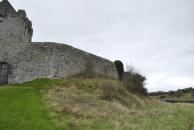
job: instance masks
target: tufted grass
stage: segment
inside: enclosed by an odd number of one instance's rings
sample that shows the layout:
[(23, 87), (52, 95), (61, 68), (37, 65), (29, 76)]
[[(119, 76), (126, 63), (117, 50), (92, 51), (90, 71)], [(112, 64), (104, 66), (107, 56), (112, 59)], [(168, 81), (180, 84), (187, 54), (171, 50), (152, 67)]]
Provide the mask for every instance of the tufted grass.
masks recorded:
[(10, 85), (0, 88), (0, 130), (194, 130), (194, 105), (188, 104), (173, 104), (163, 103), (159, 101), (148, 98), (142, 97), (129, 93), (123, 86), (121, 82), (110, 79), (92, 78), (94, 79), (74, 78), (62, 79), (40, 79), (24, 83), (25, 84)]
[(47, 89), (43, 94), (44, 100), (51, 119), (53, 120), (59, 129), (66, 130), (194, 130), (194, 105), (186, 104), (173, 104), (163, 103), (159, 101), (148, 98), (142, 97), (129, 93), (122, 85), (119, 81), (108, 79), (86, 79), (72, 78), (67, 80), (65, 84), (58, 85)]

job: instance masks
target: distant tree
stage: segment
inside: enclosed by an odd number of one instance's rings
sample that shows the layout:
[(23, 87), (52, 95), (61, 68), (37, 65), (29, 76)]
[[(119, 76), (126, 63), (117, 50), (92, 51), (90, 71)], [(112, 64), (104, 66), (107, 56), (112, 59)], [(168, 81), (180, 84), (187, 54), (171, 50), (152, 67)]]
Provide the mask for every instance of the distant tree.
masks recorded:
[(123, 61), (117, 60), (114, 62), (119, 76), (119, 80), (123, 79), (122, 78), (122, 76), (124, 72), (124, 66), (122, 62)]
[(169, 91), (169, 95), (172, 96), (173, 96), (175, 92), (173, 91)]
[(192, 87), (187, 88), (181, 90), (183, 91), (181, 92), (185, 93), (192, 92), (193, 88), (192, 90)]
[(182, 90), (178, 89), (180, 90), (178, 90), (175, 92), (175, 96), (178, 98), (182, 96), (183, 94)]

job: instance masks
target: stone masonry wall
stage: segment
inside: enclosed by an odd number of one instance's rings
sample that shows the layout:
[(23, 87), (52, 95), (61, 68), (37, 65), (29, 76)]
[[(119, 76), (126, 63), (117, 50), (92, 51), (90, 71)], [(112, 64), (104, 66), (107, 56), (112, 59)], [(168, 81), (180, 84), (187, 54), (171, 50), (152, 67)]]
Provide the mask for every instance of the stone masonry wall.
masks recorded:
[(18, 17), (12, 16), (14, 17), (4, 17), (0, 16), (0, 42), (31, 42), (32, 36), (31, 26), (27, 24), (31, 24), (26, 21), (25, 22), (25, 18), (17, 16)]
[(72, 47), (65, 44), (49, 43), (0, 43), (0, 62), (4, 62), (8, 63), (9, 67), (8, 80), (9, 83), (19, 83), (32, 80), (37, 78), (48, 77), (66, 77), (71, 75), (80, 73), (86, 71), (92, 71), (98, 74), (106, 75), (106, 76), (118, 79), (117, 71), (115, 67), (114, 63), (108, 60), (94, 55)]
[(2, 0), (4, 1), (0, 2), (0, 42), (31, 42), (33, 32), (32, 25), (31, 21), (30, 21), (26, 15), (26, 14), (25, 10), (18, 10), (16, 13), (16, 11), (12, 6), (7, 0)]

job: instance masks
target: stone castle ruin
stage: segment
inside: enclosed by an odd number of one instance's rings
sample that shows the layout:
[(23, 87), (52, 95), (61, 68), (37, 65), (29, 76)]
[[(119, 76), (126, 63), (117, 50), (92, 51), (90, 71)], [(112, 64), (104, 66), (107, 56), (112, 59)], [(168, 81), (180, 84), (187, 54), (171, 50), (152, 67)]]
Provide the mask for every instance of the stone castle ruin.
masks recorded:
[(26, 12), (23, 10), (18, 10), (17, 12), (7, 0), (3, 0), (0, 4), (0, 42), (31, 42), (33, 30), (32, 29), (32, 24), (30, 20), (26, 17)]
[(32, 24), (26, 15), (26, 13), (24, 10), (20, 10), (16, 11), (9, 2), (8, 0), (4, 0), (0, 2), (0, 85), (7, 84), (20, 83), (31, 80), (39, 78), (50, 77), (65, 77), (76, 74), (83, 73), (89, 70), (97, 74), (104, 75), (108, 77), (114, 78), (118, 79), (118, 74), (114, 63), (108, 60), (94, 55), (75, 48), (65, 44), (54, 43), (48, 42), (50, 43), (31, 42), (33, 33)]

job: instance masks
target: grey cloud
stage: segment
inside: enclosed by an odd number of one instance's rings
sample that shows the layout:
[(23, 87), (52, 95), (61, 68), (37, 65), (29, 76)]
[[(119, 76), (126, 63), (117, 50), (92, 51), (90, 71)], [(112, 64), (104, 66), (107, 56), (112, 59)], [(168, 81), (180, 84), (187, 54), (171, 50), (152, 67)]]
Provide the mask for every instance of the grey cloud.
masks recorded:
[[(193, 65), (194, 49), (194, 1), (192, 0), (122, 0), (59, 0), (55, 1), (41, 0), (42, 1), (35, 0), (31, 1), (22, 0), (18, 1), (10, 0), (17, 9), (22, 8), (26, 10), (28, 15), (33, 22), (34, 32), (34, 41), (47, 41), (64, 42), (85, 50), (112, 60), (119, 59), (126, 63), (132, 62), (142, 73), (146, 75), (149, 82), (147, 86), (150, 91), (157, 90), (168, 90), (182, 87), (188, 87), (187, 84), (180, 86), (164, 83), (170, 77), (187, 77), (193, 79), (194, 77), (194, 69)], [(152, 83), (149, 79), (160, 76), (161, 75), (165, 75), (162, 79), (158, 78)]]

